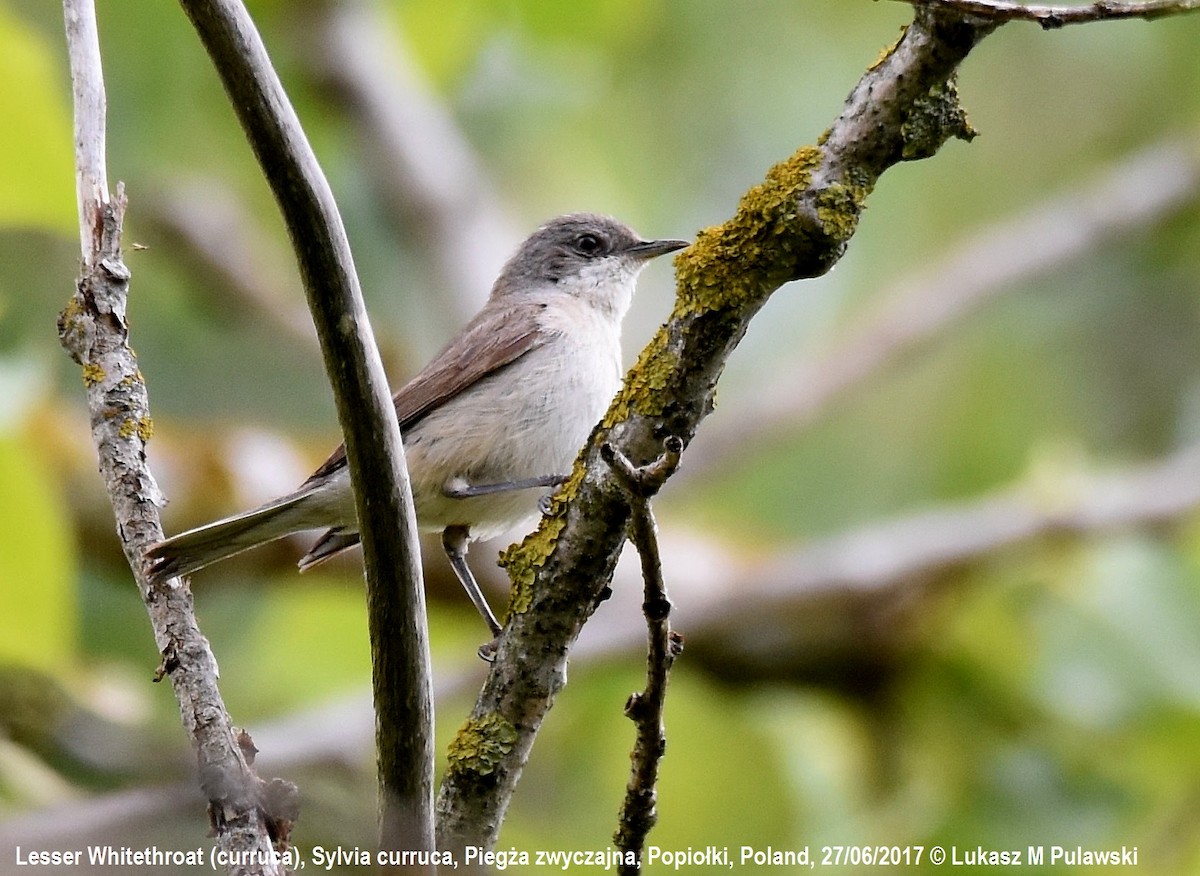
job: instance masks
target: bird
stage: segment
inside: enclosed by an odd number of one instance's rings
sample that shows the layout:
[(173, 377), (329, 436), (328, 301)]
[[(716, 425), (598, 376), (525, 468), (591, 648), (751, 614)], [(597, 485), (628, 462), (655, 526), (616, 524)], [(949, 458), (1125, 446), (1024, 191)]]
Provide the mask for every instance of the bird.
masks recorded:
[[(535, 521), (550, 489), (564, 481), (573, 460), (621, 385), (620, 324), (631, 303), (639, 273), (651, 259), (689, 246), (681, 239), (645, 240), (615, 218), (591, 213), (571, 213), (543, 223), (517, 249), (503, 267), (482, 309), (392, 399), (401, 431), (419, 530), (441, 533), (441, 544), (454, 572), (487, 625), (494, 643), (503, 630), (466, 562), (467, 546)], [(305, 572), (359, 543), (358, 524), (345, 450), (342, 444), (295, 490), (254, 509), (203, 525), (150, 545), (144, 552), (144, 574), (151, 584), (190, 574), (226, 558), (299, 531), (326, 528), (297, 565)], [(488, 660), (487, 645), (479, 651)]]

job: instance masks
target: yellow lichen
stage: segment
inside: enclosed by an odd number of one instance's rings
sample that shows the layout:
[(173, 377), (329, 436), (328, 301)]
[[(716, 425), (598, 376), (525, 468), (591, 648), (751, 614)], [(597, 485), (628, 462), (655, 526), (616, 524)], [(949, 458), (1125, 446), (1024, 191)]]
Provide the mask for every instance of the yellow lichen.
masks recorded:
[(98, 384), (104, 380), (107, 376), (105, 370), (99, 365), (95, 363), (88, 363), (83, 366), (82, 374), (85, 385), (90, 387)]
[(821, 224), (823, 233), (833, 240), (842, 241), (848, 240), (855, 232), (860, 215), (865, 206), (866, 197), (869, 193), (869, 187), (836, 183), (832, 183), (820, 192), (817, 197), (817, 217)]
[(511, 750), (518, 737), (516, 728), (502, 716), (496, 713), (490, 713), (483, 716), (469, 718), (460, 728), (448, 747), (448, 772), (452, 774), (473, 773), (480, 776), (492, 775), (496, 767)]
[(675, 262), (678, 291), (675, 314), (736, 307), (760, 296), (763, 288), (772, 288), (793, 277), (796, 258), (807, 249), (803, 245), (803, 232), (796, 224), (799, 195), (811, 184), (812, 172), (822, 161), (822, 150), (816, 147), (804, 147), (787, 159), (771, 168), (764, 180), (743, 195), (735, 215), (723, 225), (701, 231), (692, 246), (680, 253)]
[(543, 518), (537, 529), (520, 542), (510, 546), (500, 554), (499, 565), (506, 570), (511, 581), (509, 614), (522, 614), (531, 607), (533, 598), (533, 584), (539, 569), (546, 563), (565, 524), (565, 513), (555, 513), (554, 502), (559, 502), (564, 509), (569, 497), (560, 494), (552, 503), (551, 514)]
[(144, 442), (148, 442), (153, 433), (153, 421), (148, 415), (136, 418), (128, 417), (123, 420), (118, 431), (119, 436), (124, 439), (129, 439), (136, 436)]
[(868, 68), (869, 71), (877, 70), (893, 53), (907, 32), (908, 25), (903, 25), (900, 30), (900, 34), (895, 41), (883, 49), (877, 58)]
[(669, 348), (667, 327), (663, 325), (642, 352), (627, 376), (621, 390), (610, 406), (602, 422), (602, 427), (608, 429), (617, 423), (625, 421), (635, 412), (649, 416), (655, 416), (661, 413), (662, 392), (670, 376), (676, 372), (678, 367), (678, 358)]

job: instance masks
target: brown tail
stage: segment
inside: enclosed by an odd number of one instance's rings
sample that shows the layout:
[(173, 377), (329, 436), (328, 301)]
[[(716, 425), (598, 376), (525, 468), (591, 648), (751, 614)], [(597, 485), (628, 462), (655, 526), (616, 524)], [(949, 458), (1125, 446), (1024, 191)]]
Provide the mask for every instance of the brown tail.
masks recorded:
[(312, 526), (305, 518), (303, 502), (309, 493), (297, 492), (254, 510), (193, 529), (152, 545), (145, 552), (144, 557), (149, 563), (146, 572), (150, 582), (159, 583), (170, 578), (189, 574), (218, 561)]

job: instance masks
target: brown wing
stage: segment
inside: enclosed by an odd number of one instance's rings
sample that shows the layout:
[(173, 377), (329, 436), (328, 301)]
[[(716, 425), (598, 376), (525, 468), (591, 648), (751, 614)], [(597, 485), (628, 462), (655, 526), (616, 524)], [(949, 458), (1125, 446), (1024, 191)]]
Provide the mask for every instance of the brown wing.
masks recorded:
[[(529, 320), (518, 319), (516, 310), (499, 311), (486, 306), (425, 368), (394, 394), (393, 402), (401, 430), (408, 429), (426, 414), (487, 376), (505, 367), (546, 341), (545, 334)], [(309, 478), (303, 487), (325, 477), (347, 464), (344, 444), (338, 446), (330, 456)]]

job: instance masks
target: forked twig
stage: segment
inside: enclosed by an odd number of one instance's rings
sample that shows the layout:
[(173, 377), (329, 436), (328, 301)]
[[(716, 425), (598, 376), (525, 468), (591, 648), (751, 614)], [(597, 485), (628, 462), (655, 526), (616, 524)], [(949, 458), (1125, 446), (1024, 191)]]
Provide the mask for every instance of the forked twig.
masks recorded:
[(614, 840), (622, 858), (618, 866), (619, 873), (638, 873), (645, 837), (657, 822), (656, 789), (659, 765), (667, 747), (663, 716), (669, 671), (683, 647), (683, 638), (671, 629), (669, 618), (671, 607), (664, 583), (654, 519), (649, 502), (678, 466), (683, 446), (681, 439), (673, 436), (664, 441), (664, 454), (648, 465), (637, 468), (609, 442), (601, 447), (601, 456), (611, 467), (629, 498), (631, 513), (629, 536), (639, 554), (644, 582), (643, 610), (648, 632), (647, 681), (644, 691), (631, 694), (625, 705), (625, 713), (636, 725), (636, 738), (631, 757), (631, 770)]

